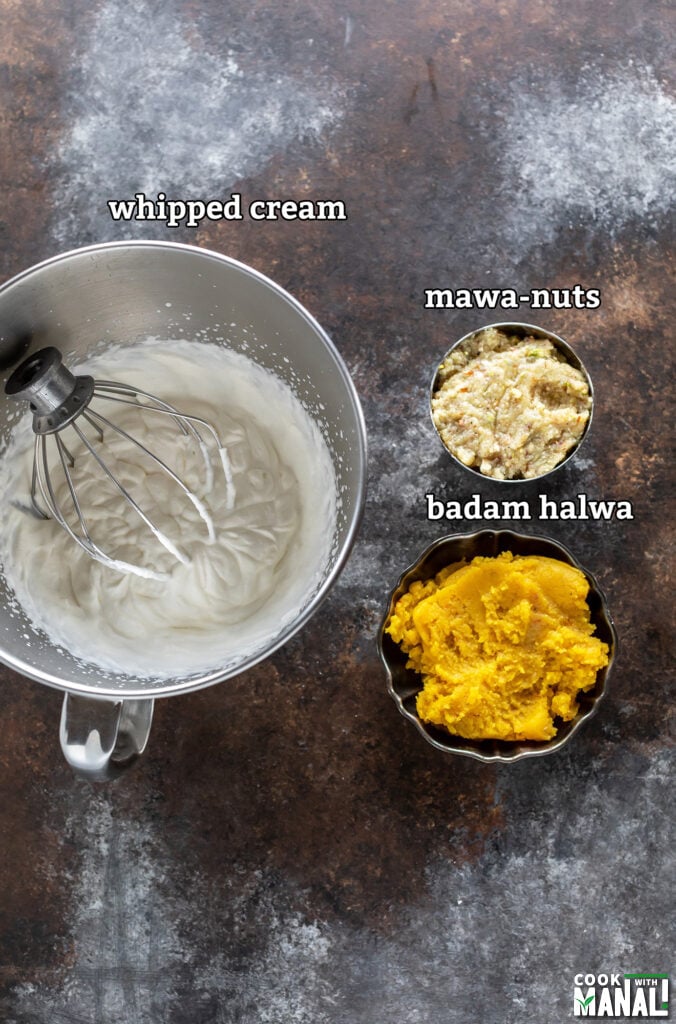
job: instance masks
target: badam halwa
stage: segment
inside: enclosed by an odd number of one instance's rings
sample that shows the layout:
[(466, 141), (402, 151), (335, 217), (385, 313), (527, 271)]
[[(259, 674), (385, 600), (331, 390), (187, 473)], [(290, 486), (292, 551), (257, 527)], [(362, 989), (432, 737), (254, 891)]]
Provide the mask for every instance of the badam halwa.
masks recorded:
[(397, 601), (385, 630), (408, 656), (407, 666), (421, 675), (423, 686), (417, 697), (417, 712), (422, 720), (468, 739), (528, 740), (547, 741), (557, 734), (556, 720), (570, 721), (578, 714), (578, 694), (594, 687), (598, 671), (608, 664), (609, 647), (595, 635), (586, 598), (590, 587), (583, 573), (573, 565), (543, 556), (520, 556), (506, 551), (496, 557), (480, 557), (442, 569), (433, 579), (413, 582), (406, 593)]

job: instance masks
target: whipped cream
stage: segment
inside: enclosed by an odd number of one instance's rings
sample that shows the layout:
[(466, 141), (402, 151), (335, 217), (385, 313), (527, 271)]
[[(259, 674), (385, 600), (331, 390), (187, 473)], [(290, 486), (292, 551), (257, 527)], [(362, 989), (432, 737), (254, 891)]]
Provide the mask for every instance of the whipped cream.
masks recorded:
[[(202, 439), (182, 433), (173, 417), (96, 397), (92, 406), (161, 459), (193, 493), (188, 496), (171, 475), (127, 438), (105, 426), (103, 444), (88, 423), (77, 423), (150, 521), (151, 525), (126, 501), (70, 428), (60, 435), (76, 459), (70, 474), (92, 539), (105, 555), (102, 561), (91, 558), (53, 519), (39, 520), (28, 512), (34, 440), (29, 412), (19, 421), (3, 459), (0, 475), (3, 515), (0, 527), (0, 557), (7, 580), (33, 624), (80, 659), (126, 675), (174, 678), (236, 664), (268, 645), (311, 599), (326, 573), (335, 526), (336, 486), (330, 454), (315, 422), (284, 382), (242, 355), (214, 345), (150, 339), (134, 347), (109, 349), (74, 368), (79, 372), (136, 385), (190, 415), (204, 419), (216, 429), (218, 440), (196, 424)], [(58, 500), (69, 524), (77, 524), (66, 476), (56, 463), (52, 475)]]

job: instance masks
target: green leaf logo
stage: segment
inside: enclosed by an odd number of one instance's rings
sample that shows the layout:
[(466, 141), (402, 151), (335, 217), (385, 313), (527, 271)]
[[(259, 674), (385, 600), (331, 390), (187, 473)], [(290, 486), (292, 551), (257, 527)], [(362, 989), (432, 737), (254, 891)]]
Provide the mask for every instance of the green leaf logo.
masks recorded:
[(581, 1006), (585, 1007), (591, 1003), (594, 999), (594, 995), (593, 994), (584, 1000), (579, 999), (575, 1000), (581, 1004)]

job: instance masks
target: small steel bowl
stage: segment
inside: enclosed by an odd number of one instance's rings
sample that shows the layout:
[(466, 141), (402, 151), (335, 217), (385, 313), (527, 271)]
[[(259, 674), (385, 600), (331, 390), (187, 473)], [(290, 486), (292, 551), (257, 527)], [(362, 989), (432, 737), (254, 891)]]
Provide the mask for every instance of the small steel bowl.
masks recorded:
[[(432, 380), (429, 395), (429, 410), (435, 432), (444, 450), (459, 466), (481, 479), (507, 484), (522, 483), (545, 478), (555, 472), (568, 462), (577, 452), (588, 433), (591, 425), (594, 407), (594, 393), (591, 379), (583, 363), (568, 343), (554, 333), (531, 324), (502, 322), (483, 326), (465, 335), (449, 348), (436, 368)], [(465, 465), (445, 444), (436, 426), (432, 413), (432, 399), (438, 389), (439, 374), (443, 363), (453, 351), (469, 341), (479, 334), (491, 328), (522, 337), (531, 336), (549, 341), (564, 357), (567, 362), (582, 373), (588, 385), (591, 402), (589, 416), (582, 435), (577, 443), (556, 466), (544, 473), (537, 476), (525, 478), (514, 478), (503, 480), (489, 476), (472, 467)]]
[[(551, 753), (567, 744), (583, 723), (593, 716), (605, 692), (617, 645), (617, 637), (604, 595), (594, 578), (562, 544), (543, 537), (532, 536), (501, 530), (443, 537), (430, 545), (402, 575), (390, 596), (378, 635), (378, 649), (386, 671), (388, 691), (403, 716), (414, 724), (426, 741), (439, 750), (471, 757), (483, 762), (510, 762)], [(609, 664), (598, 672), (595, 687), (579, 695), (579, 712), (573, 720), (561, 723), (554, 739), (545, 742), (529, 741), (471, 740), (458, 737), (422, 721), (416, 711), (416, 698), (422, 687), (422, 676), (406, 667), (407, 656), (384, 630), (396, 603), (414, 581), (431, 579), (443, 568), (456, 563), (471, 561), (476, 556), (496, 556), (505, 550), (520, 555), (539, 555), (554, 558), (574, 566), (583, 572), (590, 586), (587, 599), (591, 621), (596, 627), (595, 635), (609, 645)]]

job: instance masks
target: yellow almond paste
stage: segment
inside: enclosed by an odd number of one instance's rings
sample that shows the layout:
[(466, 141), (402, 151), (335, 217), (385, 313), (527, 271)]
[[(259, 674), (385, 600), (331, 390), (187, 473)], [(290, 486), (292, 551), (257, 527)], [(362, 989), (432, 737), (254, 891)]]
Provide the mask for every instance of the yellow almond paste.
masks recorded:
[(397, 603), (385, 629), (409, 656), (407, 666), (423, 676), (424, 687), (417, 697), (417, 710), (421, 719), (467, 739), (548, 740), (556, 735), (555, 719), (572, 720), (578, 711), (577, 694), (593, 687), (598, 670), (608, 664), (608, 646), (595, 636), (586, 599), (589, 587), (582, 571), (563, 562), (542, 556), (518, 556), (505, 552), (495, 557), (477, 557), (469, 564), (461, 563), (445, 568), (432, 580), (414, 582)]

